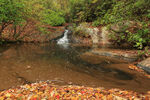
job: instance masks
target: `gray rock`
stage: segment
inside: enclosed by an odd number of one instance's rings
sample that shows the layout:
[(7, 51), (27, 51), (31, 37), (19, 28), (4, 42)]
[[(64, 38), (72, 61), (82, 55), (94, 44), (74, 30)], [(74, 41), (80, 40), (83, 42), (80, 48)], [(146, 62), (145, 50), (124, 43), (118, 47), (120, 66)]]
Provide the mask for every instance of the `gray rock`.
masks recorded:
[(101, 32), (101, 40), (102, 44), (112, 44), (109, 42), (110, 38), (109, 37), (111, 33), (108, 29), (107, 27), (102, 27)]
[(87, 29), (89, 33), (89, 34), (91, 37), (94, 44), (100, 43), (99, 42), (99, 37), (98, 32), (99, 34), (99, 29), (97, 28), (89, 28)]
[(150, 57), (138, 63), (138, 67), (142, 68), (144, 70), (149, 73), (150, 73)]
[(116, 50), (114, 51), (116, 52), (112, 52), (115, 50), (103, 50), (99, 49), (100, 50), (92, 50), (91, 53), (98, 55), (111, 57), (124, 60), (131, 62), (136, 61), (138, 59), (138, 55), (136, 54), (127, 53), (124, 51), (120, 50)]
[(99, 43), (100, 37), (99, 32), (100, 32), (98, 28), (94, 27), (96, 28), (90, 28), (88, 23), (84, 23), (80, 24), (76, 29), (76, 32), (82, 32), (82, 33), (90, 35), (92, 40), (93, 44), (95, 44)]

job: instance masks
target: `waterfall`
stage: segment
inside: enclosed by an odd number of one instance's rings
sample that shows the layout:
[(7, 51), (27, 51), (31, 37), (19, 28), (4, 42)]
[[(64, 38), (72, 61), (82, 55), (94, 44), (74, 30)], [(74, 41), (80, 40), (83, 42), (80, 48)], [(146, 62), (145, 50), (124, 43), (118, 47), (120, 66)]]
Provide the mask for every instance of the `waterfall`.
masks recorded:
[(57, 40), (57, 44), (63, 47), (64, 48), (68, 48), (69, 44), (68, 34), (69, 30), (65, 30), (64, 35), (63, 37)]
[(68, 44), (69, 42), (68, 38), (68, 34), (69, 30), (65, 30), (64, 35), (63, 37), (57, 40), (57, 44)]

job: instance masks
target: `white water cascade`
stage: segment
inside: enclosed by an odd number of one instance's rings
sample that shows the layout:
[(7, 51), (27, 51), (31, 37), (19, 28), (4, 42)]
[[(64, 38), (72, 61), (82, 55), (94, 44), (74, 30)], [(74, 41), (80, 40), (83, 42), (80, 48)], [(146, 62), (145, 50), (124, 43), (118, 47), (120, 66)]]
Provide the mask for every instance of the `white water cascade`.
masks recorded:
[(69, 44), (68, 34), (69, 30), (65, 30), (64, 35), (63, 37), (57, 40), (57, 44), (60, 45), (61, 45), (65, 48), (68, 48)]

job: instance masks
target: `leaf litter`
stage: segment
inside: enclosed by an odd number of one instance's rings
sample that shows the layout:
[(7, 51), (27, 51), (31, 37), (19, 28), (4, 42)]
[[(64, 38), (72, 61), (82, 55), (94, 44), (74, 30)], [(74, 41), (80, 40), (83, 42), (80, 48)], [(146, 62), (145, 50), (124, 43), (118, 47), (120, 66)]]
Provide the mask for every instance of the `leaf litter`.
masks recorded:
[(150, 91), (145, 94), (142, 94), (131, 91), (116, 89), (112, 89), (96, 88), (81, 86), (69, 85), (65, 86), (61, 86), (55, 85), (51, 82), (49, 81), (45, 81), (47, 82), (43, 82), (28, 84), (14, 88), (2, 91), (1, 93), (0, 91), (0, 100), (150, 100)]

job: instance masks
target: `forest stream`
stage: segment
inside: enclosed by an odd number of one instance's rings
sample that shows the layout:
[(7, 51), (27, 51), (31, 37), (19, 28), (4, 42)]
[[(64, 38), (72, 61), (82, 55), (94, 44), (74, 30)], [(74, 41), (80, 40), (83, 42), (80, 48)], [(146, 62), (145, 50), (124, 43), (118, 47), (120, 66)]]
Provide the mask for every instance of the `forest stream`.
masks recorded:
[(69, 45), (68, 47), (64, 47), (60, 45), (54, 43), (36, 44), (32, 44), (28, 43), (30, 44), (8, 44), (0, 48), (0, 89), (1, 91), (5, 89), (6, 89), (20, 85), (42, 81), (46, 81), (48, 80), (53, 82), (58, 85), (77, 85), (81, 86), (100, 87), (104, 87), (109, 89), (112, 88), (117, 88), (136, 91), (137, 92), (147, 92), (150, 88), (150, 79), (149, 79), (137, 72), (132, 70), (129, 70), (128, 67), (130, 63), (125, 61), (113, 59), (114, 58), (92, 55), (86, 55), (85, 53), (93, 49), (92, 48), (91, 46), (81, 45)]

